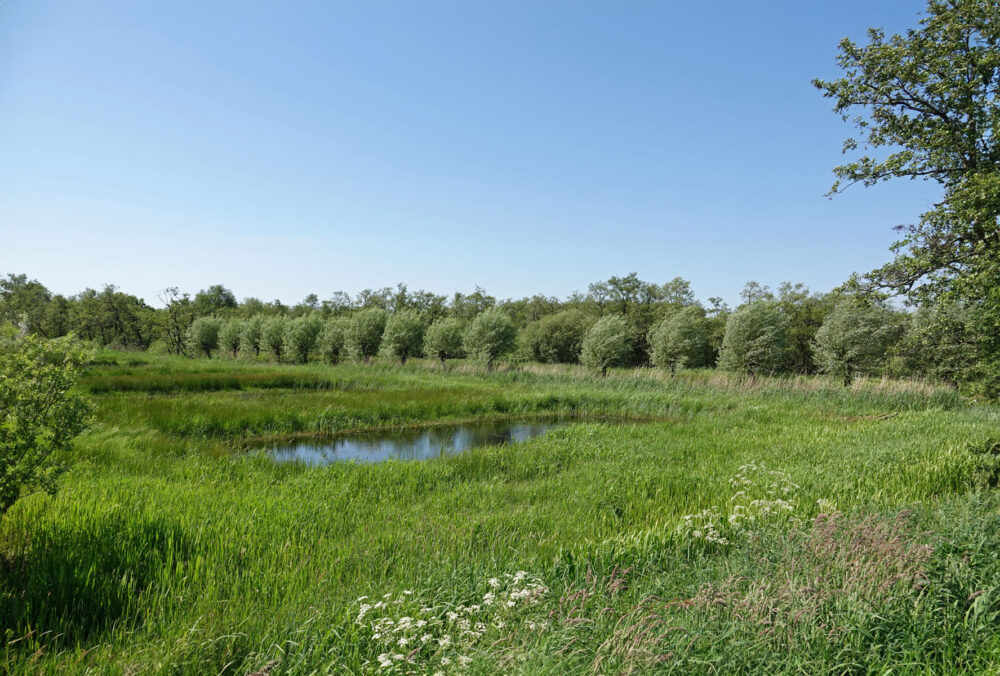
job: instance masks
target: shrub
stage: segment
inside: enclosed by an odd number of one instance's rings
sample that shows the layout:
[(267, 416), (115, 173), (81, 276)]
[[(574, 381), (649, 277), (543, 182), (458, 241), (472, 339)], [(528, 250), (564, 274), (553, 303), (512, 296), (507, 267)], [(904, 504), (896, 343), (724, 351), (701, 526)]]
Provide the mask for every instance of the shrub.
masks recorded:
[(517, 330), (511, 318), (504, 312), (498, 309), (489, 309), (478, 315), (471, 321), (463, 337), (463, 347), (470, 358), (491, 368), (499, 358), (511, 352), (516, 344)]
[(73, 439), (84, 429), (91, 408), (79, 395), (71, 392), (87, 356), (77, 342), (70, 337), (47, 341), (29, 335), (0, 341), (0, 516), (6, 513), (20, 496), (40, 490), (54, 492), (56, 479), (62, 468), (51, 460), (51, 453), (68, 449)]
[(225, 322), (222, 326), (219, 333), (219, 343), (222, 349), (229, 351), (235, 359), (242, 342), (244, 329), (244, 322), (238, 320), (232, 319)]
[(337, 364), (344, 352), (346, 339), (346, 332), (348, 320), (344, 318), (335, 318), (327, 321), (324, 325), (319, 338), (318, 344), (321, 358), (326, 362), (332, 364)]
[(583, 339), (580, 358), (581, 362), (586, 366), (600, 370), (602, 375), (606, 375), (609, 367), (618, 366), (626, 364), (633, 353), (633, 343), (628, 322), (622, 317), (617, 315), (608, 315), (600, 319), (587, 333)]
[(405, 364), (408, 358), (420, 355), (423, 343), (426, 326), (419, 314), (413, 310), (398, 310), (387, 320), (382, 339), (382, 348), (386, 355), (400, 360), (401, 364)]
[(263, 348), (271, 351), (274, 354), (276, 361), (281, 362), (284, 348), (284, 340), (287, 324), (287, 319), (282, 316), (274, 316), (264, 321), (262, 326), (261, 337), (261, 344)]
[(710, 357), (709, 332), (709, 324), (702, 309), (693, 305), (679, 310), (663, 320), (652, 329), (649, 335), (652, 361), (654, 365), (663, 368), (668, 368), (673, 372), (679, 367), (696, 367), (706, 365)]
[(769, 300), (756, 300), (741, 307), (728, 318), (719, 360), (719, 367), (723, 370), (755, 375), (774, 373), (784, 369), (786, 361), (787, 331), (787, 320), (776, 303)]
[(284, 335), (284, 350), (287, 357), (294, 363), (306, 363), (317, 342), (320, 333), (323, 327), (322, 321), (314, 315), (304, 315), (288, 322)]
[(221, 321), (214, 317), (199, 317), (193, 322), (188, 330), (187, 339), (189, 346), (197, 353), (202, 353), (211, 358), (212, 352), (218, 348), (219, 344), (219, 337), (221, 325)]
[(372, 307), (359, 312), (351, 318), (346, 331), (346, 343), (349, 351), (354, 357), (362, 360), (367, 364), (379, 351), (388, 316), (385, 310), (376, 307)]
[(456, 358), (463, 355), (462, 345), (463, 341), (462, 321), (456, 318), (445, 318), (432, 323), (425, 332), (423, 349), (426, 356), (439, 359), (443, 367), (447, 358)]
[(843, 379), (845, 386), (850, 385), (855, 375), (861, 373), (870, 373), (882, 364), (890, 347), (900, 339), (902, 326), (890, 309), (877, 306), (864, 306), (853, 300), (846, 300), (838, 304), (828, 316), (816, 334), (814, 346), (815, 359), (823, 372)]

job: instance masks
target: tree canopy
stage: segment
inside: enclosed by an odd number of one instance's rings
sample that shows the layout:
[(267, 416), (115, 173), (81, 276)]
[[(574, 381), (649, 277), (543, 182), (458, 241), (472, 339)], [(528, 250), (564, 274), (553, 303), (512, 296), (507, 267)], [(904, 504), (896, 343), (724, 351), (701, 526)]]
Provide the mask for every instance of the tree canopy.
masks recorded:
[(834, 110), (855, 125), (858, 135), (844, 141), (844, 153), (865, 152), (835, 169), (837, 180), (831, 192), (836, 193), (853, 184), (871, 185), (898, 178), (933, 180), (942, 187), (942, 198), (914, 224), (899, 227), (903, 237), (893, 245), (894, 260), (854, 283), (872, 292), (906, 294), (914, 301), (944, 296), (975, 306), (980, 360), (987, 365), (989, 388), (1000, 389), (1000, 135), (1000, 107), (996, 98), (1000, 85), (1000, 4), (989, 0), (930, 0), (918, 27), (890, 37), (881, 29), (871, 28), (864, 46), (845, 38), (840, 44), (838, 62), (844, 73), (841, 78), (813, 82), (834, 104)]

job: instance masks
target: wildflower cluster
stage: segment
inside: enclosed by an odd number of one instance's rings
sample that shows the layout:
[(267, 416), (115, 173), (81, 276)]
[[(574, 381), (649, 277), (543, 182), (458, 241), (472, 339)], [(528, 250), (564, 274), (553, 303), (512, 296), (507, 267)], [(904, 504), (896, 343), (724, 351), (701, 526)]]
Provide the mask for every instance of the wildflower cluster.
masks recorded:
[(355, 622), (370, 632), (370, 638), (380, 651), (373, 666), (382, 673), (425, 673), (442, 674), (459, 671), (473, 663), (479, 646), (485, 641), (492, 643), (498, 639), (502, 630), (508, 632), (523, 627), (532, 631), (544, 630), (548, 624), (525, 611), (540, 602), (549, 591), (538, 577), (520, 571), (489, 579), (484, 593), (473, 603), (455, 605), (422, 601), (409, 590), (395, 596), (390, 593), (375, 601), (361, 596)]
[(730, 500), (732, 507), (728, 520), (732, 528), (738, 531), (747, 531), (756, 526), (771, 523), (797, 520), (794, 514), (798, 506), (795, 493), (800, 487), (791, 481), (787, 473), (767, 468), (763, 463), (750, 463), (741, 466), (735, 476), (730, 479), (730, 484), (736, 491)]
[(729, 508), (725, 515), (717, 505), (697, 513), (684, 516), (678, 528), (682, 535), (691, 539), (719, 545), (730, 545), (736, 538), (752, 535), (754, 529), (768, 525), (799, 522), (796, 513), (798, 505), (795, 493), (799, 486), (791, 481), (786, 472), (770, 469), (762, 463), (748, 463), (739, 467), (737, 474), (728, 481), (735, 492), (729, 500)]
[(721, 545), (727, 545), (732, 543), (722, 534), (722, 521), (718, 507), (713, 506), (695, 514), (684, 515), (680, 528), (685, 535), (691, 538)]

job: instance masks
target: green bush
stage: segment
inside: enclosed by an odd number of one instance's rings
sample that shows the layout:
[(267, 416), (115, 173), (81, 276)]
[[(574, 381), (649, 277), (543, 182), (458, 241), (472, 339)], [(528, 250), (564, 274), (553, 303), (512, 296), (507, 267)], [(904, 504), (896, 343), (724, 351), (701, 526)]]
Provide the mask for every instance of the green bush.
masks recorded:
[(40, 490), (55, 492), (55, 479), (63, 471), (60, 465), (51, 461), (52, 453), (69, 449), (72, 440), (84, 429), (91, 407), (72, 389), (88, 356), (72, 337), (46, 341), (35, 336), (28, 336), (0, 339), (0, 517), (23, 495)]

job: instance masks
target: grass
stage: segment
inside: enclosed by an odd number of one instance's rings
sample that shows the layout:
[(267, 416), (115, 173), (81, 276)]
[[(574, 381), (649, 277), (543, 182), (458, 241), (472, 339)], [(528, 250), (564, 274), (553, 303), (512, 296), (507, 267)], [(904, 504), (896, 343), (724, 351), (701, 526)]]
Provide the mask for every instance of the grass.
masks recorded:
[[(824, 379), (737, 379), (696, 371), (671, 378), (649, 370), (615, 372), (603, 380), (578, 369), (533, 366), (486, 375), (470, 366), (283, 366), (106, 353), (80, 384), (98, 403), (95, 424), (79, 441), (58, 495), (25, 497), (0, 524), (0, 613), (7, 636), (2, 668), (9, 673), (524, 673), (882, 673), (987, 673), (999, 670), (1000, 500), (996, 499), (998, 410), (924, 383), (868, 380), (847, 391)], [(300, 467), (240, 452), (250, 437), (333, 433), (473, 419), (572, 416), (577, 421), (517, 447), (480, 449), (433, 461)], [(792, 518), (761, 517), (752, 528), (732, 528), (726, 517), (741, 499), (729, 480), (752, 462), (791, 481)], [(715, 508), (727, 545), (685, 531), (684, 516)], [(391, 602), (357, 622), (362, 596), (381, 599)], [(419, 630), (398, 626), (404, 616), (425, 623)], [(767, 503), (767, 481), (748, 489)], [(525, 591), (528, 579), (545, 592)], [(494, 591), (504, 602), (483, 603)]]

